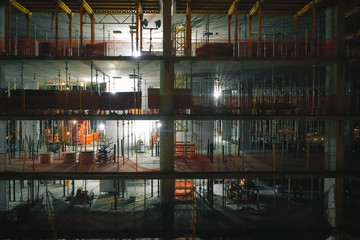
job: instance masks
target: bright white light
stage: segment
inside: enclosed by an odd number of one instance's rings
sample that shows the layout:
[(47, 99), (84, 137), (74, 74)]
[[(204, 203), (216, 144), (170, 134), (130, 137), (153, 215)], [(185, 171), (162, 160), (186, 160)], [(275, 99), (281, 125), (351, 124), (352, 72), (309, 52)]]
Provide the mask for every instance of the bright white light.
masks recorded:
[(139, 51), (134, 51), (133, 54), (134, 57), (139, 57), (141, 55)]
[(157, 128), (160, 128), (161, 127), (161, 123), (159, 121), (157, 124)]
[(219, 91), (215, 91), (214, 94), (214, 96), (216, 99), (220, 97), (220, 95), (221, 95)]
[(73, 124), (76, 124), (78, 122), (75, 120), (73, 120)]
[(99, 130), (105, 130), (105, 126), (102, 122), (99, 126)]
[(70, 132), (67, 132), (67, 135), (70, 135)]

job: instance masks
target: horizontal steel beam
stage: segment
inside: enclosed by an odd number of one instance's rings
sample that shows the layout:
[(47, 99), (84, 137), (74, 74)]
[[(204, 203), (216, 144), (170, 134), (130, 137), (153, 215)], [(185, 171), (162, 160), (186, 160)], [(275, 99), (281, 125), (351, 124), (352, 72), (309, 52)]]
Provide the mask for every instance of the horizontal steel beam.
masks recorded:
[(337, 120), (345, 120), (358, 121), (360, 120), (360, 116), (349, 116), (327, 115), (320, 116), (308, 115), (75, 115), (13, 115), (11, 116), (0, 116), (0, 120), (303, 120), (314, 121)]
[(142, 173), (138, 172), (134, 173), (97, 172), (99, 173), (91, 172), (56, 172), (50, 173), (40, 172), (4, 172), (0, 174), (0, 180), (19, 180), (26, 179), (59, 180), (72, 179), (79, 180), (86, 179), (90, 180), (105, 179), (225, 179), (229, 178), (236, 179), (240, 178), (261, 179), (286, 179), (290, 178), (294, 179), (315, 178), (336, 178), (340, 177), (349, 179), (360, 180), (360, 175), (359, 171), (286, 171), (282, 172), (262, 171), (241, 171), (237, 172), (182, 172), (166, 173), (154, 172)]
[(257, 63), (286, 63), (290, 65), (307, 64), (315, 64), (318, 66), (325, 66), (329, 64), (337, 63), (345, 60), (340, 57), (319, 57), (287, 58), (283, 57), (273, 58), (265, 58), (261, 59), (253, 57), (219, 57), (215, 56), (210, 58), (208, 57), (190, 57), (168, 56), (140, 56), (136, 57), (128, 56), (108, 56), (104, 57), (94, 56), (83, 56), (61, 57), (27, 56), (0, 56), (0, 61), (9, 61), (13, 60), (16, 61), (23, 60), (21, 61), (32, 60), (57, 60), (62, 61), (81, 60), (96, 61), (101, 60), (108, 61), (106, 60), (123, 61), (131, 61), (135, 62), (141, 61), (145, 61), (149, 60), (154, 61), (170, 60), (176, 62), (186, 61), (197, 62), (202, 62), (206, 61), (211, 62), (217, 62), (221, 61), (226, 62), (234, 62), (245, 63), (247, 62), (256, 64)]

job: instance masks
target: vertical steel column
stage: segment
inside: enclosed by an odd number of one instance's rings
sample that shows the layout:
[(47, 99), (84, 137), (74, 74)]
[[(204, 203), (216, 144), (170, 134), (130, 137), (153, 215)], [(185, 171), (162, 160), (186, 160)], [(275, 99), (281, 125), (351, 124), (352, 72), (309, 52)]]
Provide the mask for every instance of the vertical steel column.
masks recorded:
[[(160, 72), (160, 114), (165, 115), (172, 115), (174, 112), (173, 96), (174, 80), (174, 62), (170, 59), (172, 51), (171, 30), (171, 13), (172, 1), (163, 0), (163, 20), (164, 24), (163, 29), (163, 54), (165, 58), (161, 63)], [(160, 132), (160, 171), (164, 173), (172, 173), (174, 170), (174, 124), (173, 120), (163, 120), (161, 125)], [(174, 221), (174, 179), (163, 179), (161, 182), (161, 196), (163, 228), (167, 235), (172, 233)]]
[(299, 18), (297, 16), (296, 21), (296, 33), (295, 46), (294, 53), (295, 57), (298, 57), (299, 52), (298, 50), (299, 46), (300, 28)]
[(316, 51), (315, 47), (316, 35), (316, 8), (314, 5), (313, 7), (312, 24), (312, 44), (311, 42), (312, 46), (312, 56), (315, 56)]
[[(341, 230), (343, 226), (344, 212), (344, 178), (339, 176), (336, 180), (335, 191), (335, 209), (336, 215), (335, 222), (338, 235), (335, 239), (342, 239), (342, 234)], [(336, 37), (337, 41), (336, 43), (337, 57), (344, 57), (345, 53), (345, 1), (337, 0), (336, 14), (337, 16)], [(336, 113), (340, 115), (345, 114), (345, 107), (346, 71), (346, 66), (344, 60), (337, 62), (337, 90), (336, 97)], [(337, 120), (336, 125), (336, 171), (344, 171), (345, 146), (345, 120)]]
[(55, 48), (56, 52), (56, 56), (59, 56), (59, 45), (58, 41), (59, 37), (59, 25), (58, 20), (59, 8), (57, 4), (56, 3), (55, 10), (55, 36), (56, 46)]
[(258, 56), (259, 58), (262, 54), (260, 53), (264, 52), (262, 50), (262, 42), (261, 44), (262, 36), (262, 8), (260, 4), (259, 3), (258, 16), (258, 46), (257, 53), (258, 51)]
[(187, 23), (186, 28), (186, 39), (185, 56), (191, 56), (191, 37), (192, 25), (191, 21), (192, 16), (191, 0), (188, 0), (187, 4), (186, 19)]
[(95, 15), (93, 14), (90, 15), (91, 25), (91, 45), (94, 45), (95, 44), (94, 40), (95, 36), (95, 30), (94, 26), (95, 20)]
[(235, 53), (234, 56), (237, 57), (238, 55), (238, 3), (235, 3), (235, 35), (234, 39), (235, 43), (235, 47), (234, 49)]
[(142, 53), (143, 45), (143, 14), (141, 14), (139, 15), (140, 21), (140, 54)]
[(68, 15), (69, 21), (69, 56), (72, 56), (72, 25), (73, 15), (72, 13)]
[(8, 2), (7, 9), (7, 27), (5, 45), (6, 43), (6, 51), (7, 55), (11, 55), (11, 6), (10, 2)]
[(139, 0), (137, 0), (136, 3), (136, 51), (138, 54), (139, 50)]
[(80, 48), (79, 50), (80, 56), (83, 55), (83, 10), (84, 12), (83, 2), (80, 6), (80, 10), (79, 14), (80, 18), (80, 41), (79, 48)]
[(252, 16), (248, 14), (249, 30), (249, 54), (250, 58), (252, 55)]
[(30, 46), (30, 24), (31, 14), (27, 14), (26, 16), (27, 24), (27, 30), (26, 34), (27, 32), (26, 39), (26, 46), (25, 55), (30, 55), (30, 48), (29, 50)]
[(228, 25), (228, 46), (230, 46), (231, 42), (231, 15), (227, 15)]

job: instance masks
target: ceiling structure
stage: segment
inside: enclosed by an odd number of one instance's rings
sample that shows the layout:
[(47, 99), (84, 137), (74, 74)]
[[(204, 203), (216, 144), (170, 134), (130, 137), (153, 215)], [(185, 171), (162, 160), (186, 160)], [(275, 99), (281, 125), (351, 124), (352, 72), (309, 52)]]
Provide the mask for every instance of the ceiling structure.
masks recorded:
[[(104, 38), (114, 40), (127, 41), (126, 49), (130, 47), (130, 40), (129, 25), (134, 24), (131, 18), (136, 10), (137, 0), (86, 0), (95, 13), (95, 39), (100, 41)], [(214, 33), (209, 41), (227, 41), (227, 21), (226, 14), (234, 0), (192, 0), (191, 3), (193, 16), (192, 21), (193, 40), (201, 44), (205, 29), (205, 25), (209, 24), (209, 31)], [(263, 14), (263, 32), (281, 31), (286, 33), (287, 29), (294, 32), (295, 26), (294, 14), (311, 1), (307, 0), (265, 0), (262, 4)], [(40, 0), (18, 0), (19, 3), (34, 13), (30, 22), (32, 30), (36, 23), (38, 38), (45, 38), (44, 33), (49, 34), (49, 38), (53, 38), (55, 33), (53, 12), (57, 5), (56, 1)], [(208, 63), (194, 63), (191, 74), (194, 76), (194, 80), (201, 80), (208, 77), (210, 69), (212, 75), (216, 75), (226, 81), (233, 78), (238, 78), (242, 63), (234, 61), (222, 64)], [(35, 72), (37, 81), (46, 81), (58, 78), (59, 69), (64, 79), (65, 73), (65, 61), (24, 61), (24, 72), (30, 82)], [(94, 71), (99, 70), (99, 79), (103, 79), (103, 73), (108, 78), (126, 81), (135, 68), (137, 72), (137, 60), (129, 61), (94, 61)], [(158, 69), (159, 61), (139, 61), (140, 72), (147, 81), (148, 86), (158, 87), (160, 75)], [(158, 19), (162, 19), (162, 0), (138, 0), (141, 4), (144, 15), (148, 20), (150, 26)], [(90, 73), (90, 60), (70, 61), (69, 72), (74, 82), (78, 76), (83, 81), (88, 81)], [(246, 15), (252, 7), (256, 4), (257, 0), (240, 0), (239, 6), (239, 33), (240, 39), (246, 39), (247, 30)], [(185, 13), (188, 0), (174, 0), (172, 25), (186, 25)], [(271, 71), (271, 64), (257, 64), (248, 63), (245, 67), (244, 74), (248, 76), (261, 75), (260, 69), (266, 69)], [(5, 62), (7, 71), (14, 72), (8, 75), (6, 81), (12, 81), (19, 78), (20, 64), (15, 62)], [(59, 34), (60, 38), (66, 39), (68, 35), (68, 20), (66, 14), (59, 14)], [(175, 70), (176, 74), (190, 74), (190, 62), (179, 62)], [(78, 16), (81, 0), (64, 0), (63, 2)], [(26, 32), (26, 19), (19, 16), (16, 26), (13, 22), (12, 28), (17, 28), (20, 36)], [(162, 26), (158, 30), (153, 31), (153, 44), (161, 46), (162, 42)], [(89, 37), (90, 31), (90, 19), (85, 14), (84, 23), (84, 38)], [(320, 10), (336, 2), (336, 0), (321, 0), (318, 6)], [(148, 45), (150, 31), (143, 30), (144, 50)], [(75, 16), (73, 22), (73, 28), (78, 31), (79, 25), (79, 17)], [(276, 64), (277, 72), (287, 68), (285, 60), (282, 64)], [(350, 9), (359, 4), (355, 0), (351, 0), (346, 7)], [(253, 22), (253, 33), (257, 33), (257, 17), (255, 14)], [(311, 63), (303, 65), (299, 71), (311, 69)], [(121, 30), (123, 34), (112, 34), (116, 30)], [(306, 20), (310, 20), (312, 15), (308, 12)], [(31, 31), (31, 38), (34, 38), (33, 31)], [(232, 24), (232, 37), (234, 29)]]
[[(144, 13), (160, 13), (162, 8), (162, 0), (87, 0), (87, 2), (96, 13), (128, 13), (135, 12), (136, 8), (136, 3), (140, 2)], [(234, 0), (191, 0), (192, 13), (197, 14), (227, 14), (230, 7)], [(311, 1), (309, 0), (266, 0), (262, 2), (263, 11), (265, 12), (290, 14), (294, 14)], [(20, 4), (27, 8), (32, 12), (53, 12), (57, 5), (57, 1), (37, 0), (17, 0)], [(238, 10), (240, 14), (248, 13), (251, 8), (256, 4), (257, 0), (240, 0), (238, 6)], [(184, 14), (186, 11), (187, 4), (189, 0), (174, 0), (174, 13)], [(80, 0), (65, 0), (64, 3), (74, 12), (79, 12), (80, 5), (82, 1)], [(317, 3), (320, 9), (323, 7), (335, 2), (335, 0), (323, 0)], [(352, 5), (356, 3), (356, 0), (350, 0), (348, 6)]]

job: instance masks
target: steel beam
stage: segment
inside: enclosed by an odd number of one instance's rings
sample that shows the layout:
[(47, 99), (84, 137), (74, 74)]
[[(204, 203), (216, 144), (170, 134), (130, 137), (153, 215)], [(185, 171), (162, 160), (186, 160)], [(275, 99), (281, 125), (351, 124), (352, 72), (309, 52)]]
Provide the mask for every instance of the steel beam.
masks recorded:
[(85, 10), (89, 15), (94, 14), (94, 12), (92, 8), (90, 6), (86, 1), (87, 0), (82, 0), (82, 3), (81, 4)]
[(250, 16), (254, 15), (259, 9), (262, 2), (263, 4), (264, 0), (258, 0), (253, 6), (250, 10), (249, 13)]
[(17, 115), (13, 115), (7, 116), (1, 115), (0, 120), (190, 120), (256, 120), (303, 120), (314, 121), (337, 120), (360, 121), (360, 116), (329, 115), (318, 116), (310, 115), (282, 116), (283, 115), (237, 115), (239, 116), (231, 115), (188, 115), (189, 116), (183, 115), (129, 115), (86, 115), (79, 116), (59, 115), (49, 115), (37, 116), (25, 115), (21, 116)]
[(63, 1), (59, 0), (58, 1), (58, 5), (63, 11), (69, 15), (73, 14), (72, 13), (72, 11), (70, 9)]
[(294, 15), (294, 18), (298, 18), (299, 17), (307, 12), (312, 8), (318, 3), (322, 1), (320, 0), (314, 0), (310, 2), (306, 5)]
[(271, 171), (235, 171), (233, 172), (175, 172), (171, 173), (155, 172), (127, 172), (129, 173), (121, 172), (41, 172), (41, 174), (38, 172), (2, 172), (0, 175), (0, 180), (19, 180), (24, 179), (35, 180), (39, 179), (46, 180), (65, 180), (70, 179), (79, 180), (88, 179), (86, 180), (109, 179), (173, 179), (171, 180), (180, 179), (208, 179), (231, 178), (237, 179), (241, 178), (245, 178), (274, 179), (272, 178), (283, 179), (294, 178), (299, 179), (322, 178), (336, 178), (353, 179), (359, 181), (360, 179), (359, 171), (281, 171), (277, 172)]
[(33, 12), (31, 12), (26, 8), (14, 0), (9, 0), (9, 3), (20, 11), (26, 15), (30, 15), (31, 17), (32, 13)]

